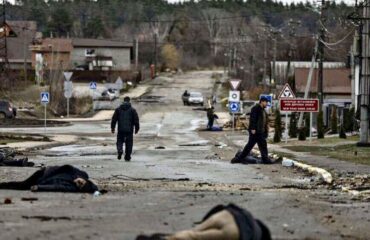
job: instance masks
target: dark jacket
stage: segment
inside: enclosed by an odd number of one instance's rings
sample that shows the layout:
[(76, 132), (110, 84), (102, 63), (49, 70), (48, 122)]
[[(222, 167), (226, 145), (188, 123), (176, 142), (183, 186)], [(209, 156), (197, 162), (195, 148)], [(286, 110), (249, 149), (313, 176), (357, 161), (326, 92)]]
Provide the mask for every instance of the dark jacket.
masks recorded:
[(261, 221), (254, 219), (253, 215), (248, 211), (237, 206), (233, 204), (230, 204), (226, 206), (223, 205), (219, 205), (213, 208), (203, 219), (203, 221), (207, 220), (211, 216), (221, 211), (226, 210), (232, 214), (237, 225), (239, 229), (240, 235), (239, 240), (271, 240), (270, 232), (266, 225), (264, 225)]
[[(94, 192), (98, 190), (97, 186), (89, 180), (89, 177), (87, 173), (76, 168), (70, 165), (64, 165), (62, 166), (55, 166), (47, 167), (44, 171), (43, 175), (37, 180), (37, 184), (38, 190), (36, 191), (50, 191), (71, 192)], [(84, 178), (87, 182), (86, 186), (82, 189), (79, 189), (73, 181), (77, 178)]]
[(117, 122), (118, 122), (118, 132), (125, 133), (133, 133), (133, 132), (137, 133), (138, 132), (140, 127), (139, 122), (139, 118), (137, 113), (135, 109), (131, 107), (131, 104), (127, 102), (124, 102), (120, 107), (116, 109), (112, 118), (111, 125), (111, 129), (114, 130)]
[[(259, 105), (261, 104), (256, 104), (251, 110), (250, 119), (249, 130), (256, 130), (256, 133), (259, 134), (267, 134), (268, 132), (268, 118), (267, 114), (264, 109)], [(265, 117), (265, 121), (264, 123), (264, 119)]]

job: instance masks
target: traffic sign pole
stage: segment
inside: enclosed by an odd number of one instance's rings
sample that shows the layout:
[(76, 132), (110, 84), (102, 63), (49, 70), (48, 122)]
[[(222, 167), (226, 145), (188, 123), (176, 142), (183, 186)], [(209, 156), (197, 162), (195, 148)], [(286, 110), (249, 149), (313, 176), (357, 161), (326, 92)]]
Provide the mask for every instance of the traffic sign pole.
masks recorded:
[(70, 105), (69, 107), (70, 103), (69, 98), (67, 98), (67, 118), (69, 118), (70, 114)]
[(288, 141), (288, 114), (286, 111), (286, 115), (285, 118), (286, 116), (285, 121), (285, 143), (289, 142)]
[(47, 104), (44, 104), (44, 131), (46, 134), (46, 128), (47, 122), (46, 124), (47, 120)]
[(310, 138), (309, 141), (312, 142), (312, 130), (313, 122), (312, 124), (313, 120), (313, 114), (314, 113), (310, 112), (310, 129), (309, 134)]

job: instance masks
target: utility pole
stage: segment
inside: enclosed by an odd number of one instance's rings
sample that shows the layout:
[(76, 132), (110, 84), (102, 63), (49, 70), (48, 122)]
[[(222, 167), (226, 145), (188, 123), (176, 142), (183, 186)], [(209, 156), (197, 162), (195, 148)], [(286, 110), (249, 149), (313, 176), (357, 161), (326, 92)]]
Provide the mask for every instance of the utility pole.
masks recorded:
[(324, 98), (323, 93), (323, 73), (324, 53), (324, 49), (325, 33), (325, 29), (324, 24), (326, 21), (326, 17), (325, 13), (326, 7), (326, 0), (321, 0), (321, 5), (320, 20), (319, 41), (318, 46), (319, 62), (318, 83), (318, 87), (317, 91), (319, 100), (319, 108), (321, 112)]
[(1, 28), (3, 29), (3, 33), (0, 37), (0, 56), (1, 60), (0, 65), (0, 82), (1, 80), (0, 86), (1, 88), (7, 85), (8, 75), (9, 64), (7, 50), (7, 39), (10, 29), (8, 29), (6, 22), (6, 5), (7, 1), (6, 0), (2, 0), (1, 20), (0, 18), (0, 20), (2, 25)]
[(360, 27), (361, 41), (361, 58), (361, 66), (360, 89), (360, 110), (361, 114), (360, 125), (360, 142), (357, 144), (360, 146), (369, 146), (369, 115), (370, 81), (370, 51), (369, 47), (370, 40), (369, 36), (370, 26), (370, 0), (365, 0), (363, 4), (362, 15), (363, 20)]
[(158, 61), (157, 56), (157, 34), (155, 31), (154, 36), (154, 46), (155, 44), (154, 49), (154, 76), (156, 76), (157, 72), (156, 73), (157, 65), (157, 59)]
[[(299, 21), (295, 21), (292, 19), (290, 19), (289, 24), (288, 24), (290, 28), (289, 31), (289, 36), (291, 39), (290, 38), (288, 57), (288, 61), (286, 74), (285, 79), (286, 83), (290, 82), (289, 81), (289, 75), (293, 51), (295, 49), (295, 45), (293, 39), (295, 35), (296, 27), (297, 26), (301, 24), (301, 22)], [(290, 86), (294, 89), (291, 90), (295, 91), (294, 86)]]
[(27, 39), (28, 41), (27, 36), (28, 35), (23, 33), (27, 30), (24, 28), (22, 28), (23, 34), (23, 49), (24, 61), (23, 65), (24, 73), (24, 80), (26, 83), (28, 78), (27, 65)]
[(271, 80), (273, 80), (276, 85), (276, 66), (277, 50), (277, 36), (279, 32), (280, 31), (275, 30), (271, 30), (271, 31), (273, 38), (274, 43), (273, 50), (273, 66), (271, 76)]
[(135, 67), (137, 71), (138, 69), (138, 65), (139, 45), (138, 38), (135, 38)]

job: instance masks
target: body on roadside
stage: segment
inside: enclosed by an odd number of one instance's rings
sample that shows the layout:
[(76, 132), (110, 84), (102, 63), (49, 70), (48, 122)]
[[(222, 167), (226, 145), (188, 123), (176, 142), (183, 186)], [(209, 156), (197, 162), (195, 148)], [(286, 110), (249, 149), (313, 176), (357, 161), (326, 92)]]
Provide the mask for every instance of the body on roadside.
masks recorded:
[(28, 190), (35, 191), (65, 192), (83, 192), (92, 193), (98, 190), (97, 186), (89, 180), (89, 177), (87, 173), (76, 168), (70, 165), (65, 165), (61, 166), (52, 166), (40, 169), (31, 175), (30, 177), (23, 181), (15, 182), (8, 182), (0, 183), (0, 189)]
[(133, 146), (133, 133), (137, 134), (140, 128), (139, 122), (139, 118), (137, 112), (131, 105), (129, 97), (125, 97), (123, 102), (120, 107), (116, 109), (113, 115), (111, 123), (111, 132), (115, 134), (115, 129), (118, 122), (117, 140), (116, 144), (118, 155), (118, 159), (121, 159), (123, 152), (123, 145), (125, 142), (125, 160), (130, 162)]

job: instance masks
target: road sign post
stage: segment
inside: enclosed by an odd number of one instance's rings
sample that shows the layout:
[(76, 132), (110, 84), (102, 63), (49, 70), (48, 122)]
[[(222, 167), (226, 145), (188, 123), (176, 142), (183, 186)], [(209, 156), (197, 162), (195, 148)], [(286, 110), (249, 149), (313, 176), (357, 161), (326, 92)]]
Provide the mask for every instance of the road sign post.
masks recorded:
[(232, 112), (232, 129), (234, 132), (235, 120), (235, 113), (239, 113), (240, 111), (240, 101), (235, 101), (237, 102), (229, 102), (229, 110), (231, 114)]
[(46, 133), (47, 117), (47, 106), (50, 100), (50, 96), (49, 92), (41, 92), (40, 97), (41, 104), (45, 105), (44, 106), (44, 132)]
[(281, 111), (294, 112), (309, 112), (310, 114), (310, 126), (306, 126), (310, 128), (310, 141), (312, 141), (312, 130), (313, 112), (318, 112), (319, 110), (319, 99), (300, 99), (294, 98), (296, 99), (288, 98), (287, 98), (280, 99), (280, 107)]
[[(89, 87), (91, 91), (92, 89), (92, 98), (94, 101), (94, 97), (96, 94), (97, 87), (97, 83), (95, 82), (90, 82)], [(94, 108), (93, 106), (93, 110), (94, 112)]]
[[(286, 99), (295, 99), (295, 95), (290, 86), (287, 82), (280, 93), (278, 98), (281, 100)], [(290, 111), (285, 111), (285, 129), (284, 133), (285, 143), (287, 143), (288, 139), (288, 112), (292, 112)], [(280, 103), (280, 109), (281, 107), (281, 101)], [(282, 109), (279, 111), (283, 111)]]
[(70, 98), (72, 97), (73, 89), (73, 85), (72, 81), (70, 81), (73, 74), (73, 72), (63, 72), (66, 81), (64, 83), (64, 96), (66, 97), (67, 101), (67, 118), (69, 118), (70, 112)]

